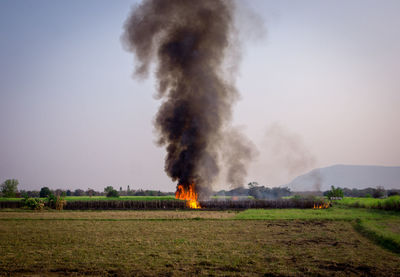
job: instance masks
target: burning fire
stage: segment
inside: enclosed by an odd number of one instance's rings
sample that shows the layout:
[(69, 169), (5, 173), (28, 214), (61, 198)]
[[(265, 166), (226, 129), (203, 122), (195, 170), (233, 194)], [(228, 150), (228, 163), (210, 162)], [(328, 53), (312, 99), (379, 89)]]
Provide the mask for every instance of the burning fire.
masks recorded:
[(190, 184), (188, 189), (185, 192), (185, 189), (183, 185), (178, 185), (177, 190), (175, 194), (176, 199), (185, 200), (187, 201), (187, 205), (188, 207), (193, 209), (197, 209), (201, 208), (198, 201), (197, 202), (198, 196), (198, 195), (195, 191), (195, 184), (193, 183), (191, 184)]
[(328, 202), (329, 203), (315, 204), (314, 205), (314, 209), (326, 209), (330, 207), (330, 203)]

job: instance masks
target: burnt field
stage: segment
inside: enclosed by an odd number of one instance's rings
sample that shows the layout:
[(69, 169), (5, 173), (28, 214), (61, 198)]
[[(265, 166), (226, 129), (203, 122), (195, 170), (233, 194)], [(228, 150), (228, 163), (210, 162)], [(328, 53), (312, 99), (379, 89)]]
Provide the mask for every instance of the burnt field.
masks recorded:
[(371, 212), (360, 209), (356, 210), (331, 208), (326, 210), (304, 210), (292, 209), (282, 210), (206, 211), (199, 210), (185, 211), (63, 211), (26, 212), (20, 211), (0, 212), (0, 271), (2, 275), (128, 275), (161, 276), (213, 275), (256, 276), (264, 275), (277, 276), (290, 276), (307, 275), (338, 276), (358, 275), (377, 276), (398, 276), (400, 272), (400, 256), (383, 248), (361, 234), (354, 225), (356, 217), (371, 220), (377, 218), (385, 218), (395, 225), (399, 223), (399, 217), (397, 213)]

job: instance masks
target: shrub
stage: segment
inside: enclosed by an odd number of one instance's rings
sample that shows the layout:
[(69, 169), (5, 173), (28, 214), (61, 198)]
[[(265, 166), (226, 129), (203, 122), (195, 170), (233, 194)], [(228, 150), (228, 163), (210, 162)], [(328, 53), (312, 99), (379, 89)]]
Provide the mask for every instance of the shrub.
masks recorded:
[(44, 202), (41, 199), (37, 198), (25, 198), (24, 201), (24, 206), (30, 209), (35, 210), (42, 210), (44, 206)]

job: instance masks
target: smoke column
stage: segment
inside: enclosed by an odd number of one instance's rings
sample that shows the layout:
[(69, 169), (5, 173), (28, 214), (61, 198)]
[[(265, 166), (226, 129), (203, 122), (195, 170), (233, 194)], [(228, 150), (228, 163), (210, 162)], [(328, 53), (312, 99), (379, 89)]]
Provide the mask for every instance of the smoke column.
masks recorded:
[(191, 1), (187, 0), (147, 0), (135, 6), (124, 25), (123, 44), (127, 50), (134, 53), (136, 60), (135, 75), (140, 78), (147, 77), (150, 65), (154, 63), (156, 67), (158, 98), (163, 101), (155, 118), (154, 123), (159, 135), (158, 145), (166, 147), (165, 171), (172, 179), (187, 187), (195, 181), (197, 190), (206, 192), (220, 172), (219, 160), (223, 160), (228, 172), (233, 168), (239, 168), (235, 176), (228, 176), (232, 184), (236, 182), (232, 178), (242, 179), (246, 172), (245, 165), (251, 157), (251, 149), (240, 145), (242, 135), (237, 134), (236, 138), (229, 138), (236, 146), (235, 159), (226, 159), (221, 151), (225, 142), (224, 133), (235, 136), (236, 132), (230, 132), (231, 107), (239, 95), (230, 79), (232, 72), (227, 73), (226, 62), (229, 57), (236, 54), (235, 37), (235, 29), (233, 25), (234, 6), (232, 1), (214, 0)]

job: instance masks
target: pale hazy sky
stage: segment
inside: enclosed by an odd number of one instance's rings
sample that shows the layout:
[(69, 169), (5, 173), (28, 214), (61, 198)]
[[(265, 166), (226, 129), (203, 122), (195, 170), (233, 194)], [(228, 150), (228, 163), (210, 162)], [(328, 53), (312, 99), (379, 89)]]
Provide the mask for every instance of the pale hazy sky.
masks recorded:
[[(123, 50), (120, 40), (123, 24), (134, 1), (79, 0), (67, 1), (47, 0), (29, 1), (1, 0), (0, 8), (0, 183), (8, 178), (18, 178), (21, 189), (38, 189), (45, 185), (54, 188), (92, 188), (101, 190), (107, 185), (172, 191), (176, 188), (163, 171), (165, 151), (154, 144), (155, 138), (152, 120), (160, 103), (152, 97), (155, 93), (154, 78), (139, 82), (131, 78), (134, 68), (133, 55)], [(250, 6), (263, 18), (267, 32), (265, 37), (245, 44), (237, 85), (243, 97), (234, 108), (234, 124), (240, 126), (259, 149), (259, 156), (251, 165), (247, 181), (257, 181), (263, 185), (285, 184), (296, 176), (313, 168), (337, 164), (400, 165), (400, 0), (289, 1), (250, 0)]]

